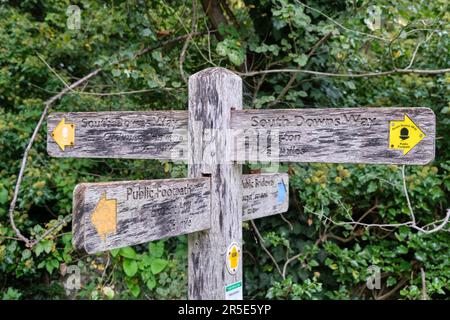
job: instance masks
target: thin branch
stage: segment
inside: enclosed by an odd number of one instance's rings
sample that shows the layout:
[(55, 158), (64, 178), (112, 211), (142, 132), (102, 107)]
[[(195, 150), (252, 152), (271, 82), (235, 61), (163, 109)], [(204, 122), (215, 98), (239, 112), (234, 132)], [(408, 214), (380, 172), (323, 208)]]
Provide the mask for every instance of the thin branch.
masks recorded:
[[(86, 95), (99, 96), (118, 96), (134, 94), (151, 92), (153, 91), (160, 90), (162, 89), (144, 89), (140, 90), (123, 91), (119, 92), (109, 92), (105, 93), (91, 92), (73, 91), (74, 94)], [(174, 90), (171, 88), (163, 88), (164, 91), (169, 91)]]
[(442, 69), (395, 69), (387, 71), (374, 72), (360, 73), (336, 73), (324, 72), (309, 70), (287, 69), (277, 69), (254, 71), (244, 73), (235, 71), (235, 73), (241, 76), (246, 77), (257, 76), (257, 75), (277, 73), (300, 73), (309, 74), (317, 76), (329, 77), (352, 78), (356, 78), (375, 77), (391, 75), (398, 74), (408, 74), (431, 75), (442, 74), (450, 72), (450, 68), (446, 68)]
[[(376, 204), (369, 209), (359, 218), (357, 222), (361, 222), (364, 218), (380, 206), (378, 204), (377, 202), (379, 201), (376, 201)], [(353, 232), (355, 230), (356, 226), (353, 228)]]
[(181, 77), (183, 81), (187, 84), (188, 82), (184, 71), (183, 66), (185, 59), (185, 55), (189, 45), (189, 43), (192, 37), (192, 34), (195, 33), (196, 29), (197, 21), (196, 4), (197, 0), (193, 0), (192, 3), (192, 16), (191, 27), (191, 31), (185, 41), (182, 48), (179, 59), (179, 68)]
[(381, 37), (366, 33), (355, 30), (350, 29), (341, 24), (318, 9), (313, 8), (299, 1), (295, 1), (299, 4), (323, 16), (335, 24), (339, 27), (347, 31), (352, 32), (356, 34), (363, 35), (363, 36), (379, 40), (386, 41), (390, 41), (389, 39)]
[(328, 233), (322, 238), (327, 239), (329, 238), (332, 239), (339, 241), (343, 243), (347, 243), (351, 241), (355, 238), (355, 235), (353, 233), (350, 237), (346, 238), (341, 237), (336, 235), (332, 233)]
[(13, 240), (19, 241), (22, 240), (16, 237), (4, 236), (0, 236), (0, 239)]
[(264, 241), (265, 241), (261, 235), (256, 225), (253, 220), (250, 220), (251, 223), (259, 240), (260, 244), (260, 245), (262, 248), (270, 258), (272, 261), (281, 277), (284, 279), (283, 274), (280, 269), (280, 268), (275, 259), (266, 247), (265, 248)]
[(36, 54), (38, 57), (49, 69), (65, 86), (67, 88), (70, 90), (72, 90), (67, 83), (46, 61), (40, 54), (36, 52)]
[(25, 242), (26, 246), (31, 248), (34, 245), (32, 241), (25, 237), (16, 226), (14, 219), (14, 212), (19, 192), (25, 169), (27, 163), (28, 155), (32, 147), (34, 141), (39, 131), (51, 105), (55, 102), (62, 98), (67, 92), (77, 87), (81, 84), (93, 77), (97, 75), (102, 69), (100, 68), (93, 71), (84, 77), (69, 86), (64, 88), (60, 93), (54, 96), (48, 100), (44, 103), (44, 109), (26, 148), (22, 160), (20, 170), (18, 175), (12, 200), (10, 204), (9, 213), (9, 217), (12, 229), (13, 229), (19, 239)]
[(300, 253), (292, 257), (287, 260), (283, 267), (282, 276), (283, 280), (286, 279), (286, 273), (288, 265), (293, 261), (297, 259), (301, 256), (302, 253)]
[(376, 297), (376, 300), (385, 300), (397, 292), (408, 280), (409, 279), (402, 279), (393, 289), (386, 293), (380, 296)]
[(375, 224), (370, 224), (353, 221), (347, 221), (345, 222), (335, 221), (332, 219), (319, 213), (317, 213), (305, 206), (304, 210), (309, 212), (317, 216), (321, 219), (323, 218), (328, 221), (335, 225), (340, 226), (350, 225), (361, 226), (369, 228), (377, 227), (380, 228), (397, 228), (402, 226), (406, 226), (417, 230), (423, 233), (428, 234), (434, 233), (441, 230), (446, 226), (450, 219), (450, 209), (447, 210), (447, 213), (445, 218), (441, 220), (434, 222), (433, 225), (441, 221), (443, 222), (433, 229), (425, 229), (424, 227), (420, 227), (411, 221), (400, 223)]
[(107, 260), (106, 264), (102, 273), (102, 275), (99, 282), (102, 286), (105, 275), (110, 263), (110, 254), (109, 252), (105, 253), (107, 254)]
[(401, 168), (402, 180), (403, 186), (403, 190), (407, 203), (410, 213), (411, 219), (413, 224), (416, 224), (416, 221), (413, 209), (411, 203), (408, 193), (406, 183), (405, 169), (405, 165), (404, 164)]
[[(447, 213), (445, 218), (439, 221), (442, 221), (442, 223), (432, 229), (427, 229), (420, 227), (416, 225), (412, 225), (411, 227), (423, 233), (427, 234), (431, 234), (441, 230), (447, 225), (450, 219), (450, 209), (447, 209)], [(434, 223), (432, 224), (438, 223), (438, 221), (437, 221)]]
[[(11, 226), (17, 237), (19, 239), (25, 243), (27, 247), (33, 247), (37, 242), (29, 239), (22, 234), (15, 224), (14, 213), (16, 205), (28, 158), (29, 153), (44, 121), (50, 107), (67, 93), (72, 91), (79, 86), (94, 77), (102, 71), (102, 68), (98, 68), (70, 85), (68, 85), (62, 80), (65, 86), (60, 92), (44, 102), (44, 107), (39, 120), (28, 143), (23, 155), (19, 172), (15, 186), (12, 200), (11, 201), (8, 213)], [(189, 36), (190, 35), (182, 35), (143, 49), (138, 52), (134, 55), (133, 59), (150, 51), (164, 46), (170, 43), (177, 42)], [(206, 32), (198, 32), (193, 35), (202, 35), (213, 31)], [(114, 64), (120, 63), (128, 59), (122, 59)], [(45, 61), (44, 63), (52, 70), (53, 70)]]
[(267, 74), (263, 74), (259, 79), (257, 83), (256, 87), (254, 91), (252, 102), (254, 105), (256, 102), (257, 96), (262, 85), (265, 79), (266, 75)]
[(420, 268), (421, 273), (422, 287), (422, 295), (421, 299), (424, 300), (428, 300), (428, 298), (426, 286), (426, 276), (425, 272), (423, 268)]
[(408, 65), (405, 69), (406, 70), (411, 68), (413, 64), (416, 57), (416, 55), (418, 51), (421, 46), (422, 45), (430, 40), (433, 35), (435, 31), (434, 31), (429, 34), (429, 35), (425, 40), (418, 43), (414, 51), (411, 59), (409, 64)]
[(281, 213), (279, 214), (282, 220), (288, 224), (291, 231), (293, 230), (293, 226), (291, 222), (282, 214), (284, 213)]
[(33, 241), (31, 241), (30, 246), (32, 247), (51, 234), (53, 231), (66, 224), (72, 219), (72, 216), (70, 215), (68, 216), (67, 216), (61, 221), (56, 225), (49, 229), (42, 235), (40, 237)]
[[(278, 103), (286, 94), (292, 86), (298, 76), (295, 72), (291, 77), (286, 85), (282, 90), (278, 96), (269, 106), (272, 106)], [(318, 47), (319, 47), (331, 36), (331, 32), (329, 32), (317, 41), (312, 47), (307, 55), (307, 62), (315, 52)], [(296, 69), (300, 70), (302, 67), (300, 66)]]

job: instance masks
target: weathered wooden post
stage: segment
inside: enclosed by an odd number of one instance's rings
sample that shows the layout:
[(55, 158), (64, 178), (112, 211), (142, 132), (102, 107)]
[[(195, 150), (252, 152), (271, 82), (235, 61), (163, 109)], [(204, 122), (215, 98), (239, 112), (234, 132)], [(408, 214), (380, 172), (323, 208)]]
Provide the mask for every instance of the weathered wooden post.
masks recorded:
[(78, 184), (74, 191), (73, 212), (73, 243), (76, 248), (93, 253), (189, 233), (188, 298), (193, 299), (216, 299), (235, 300), (243, 298), (242, 268), (242, 222), (287, 211), (289, 203), (289, 176), (285, 173), (273, 173), (241, 175), (241, 166), (235, 161), (401, 164), (427, 164), (435, 158), (435, 116), (432, 110), (427, 108), (370, 108), (242, 110), (242, 79), (224, 68), (209, 68), (191, 76), (189, 80), (189, 111), (107, 112), (55, 113), (48, 116), (47, 151), (53, 157), (72, 157), (187, 160), (189, 167), (189, 179), (170, 179)]
[(242, 189), (241, 166), (231, 161), (232, 136), (230, 134), (232, 109), (238, 110), (242, 109), (242, 81), (240, 77), (223, 68), (209, 68), (192, 75), (189, 80), (188, 158), (189, 170), (189, 178), (209, 176), (211, 180), (211, 228), (207, 230), (190, 234), (189, 239), (188, 267), (189, 285), (188, 293), (189, 299), (242, 299)]

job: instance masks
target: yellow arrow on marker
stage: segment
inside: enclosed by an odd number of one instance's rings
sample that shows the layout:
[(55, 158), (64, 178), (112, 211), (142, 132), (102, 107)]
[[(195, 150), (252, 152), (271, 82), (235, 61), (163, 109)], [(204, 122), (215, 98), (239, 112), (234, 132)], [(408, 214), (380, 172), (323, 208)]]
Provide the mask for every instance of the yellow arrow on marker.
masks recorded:
[(403, 155), (405, 155), (419, 143), (422, 139), (426, 137), (425, 133), (405, 114), (404, 116), (404, 120), (398, 120), (390, 121), (389, 126), (389, 149), (394, 149), (403, 150)]
[(105, 241), (107, 234), (113, 234), (116, 232), (117, 222), (117, 199), (106, 199), (106, 192), (104, 192), (91, 216), (91, 221), (98, 233), (102, 240)]
[(53, 138), (60, 148), (64, 151), (66, 146), (72, 146), (74, 145), (75, 135), (75, 125), (73, 124), (67, 124), (66, 125), (65, 120), (64, 117), (54, 129), (52, 133)]

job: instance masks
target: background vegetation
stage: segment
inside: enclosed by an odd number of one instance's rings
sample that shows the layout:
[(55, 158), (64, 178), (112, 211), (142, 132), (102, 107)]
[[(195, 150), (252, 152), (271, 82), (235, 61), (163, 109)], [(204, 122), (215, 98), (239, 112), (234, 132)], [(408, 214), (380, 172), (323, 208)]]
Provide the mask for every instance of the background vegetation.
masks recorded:
[[(36, 240), (55, 225), (55, 230), (31, 249), (19, 240), (10, 225), (8, 210), (24, 150), (44, 108), (44, 102), (65, 88), (62, 80), (70, 84), (101, 66), (104, 71), (65, 95), (50, 111), (81, 111), (186, 109), (187, 95), (186, 77), (206, 67), (222, 66), (240, 73), (244, 80), (245, 108), (386, 107), (431, 107), (437, 116), (436, 160), (427, 166), (406, 166), (406, 184), (418, 225), (423, 226), (444, 218), (450, 199), (450, 131), (450, 73), (431, 74), (399, 73), (362, 78), (323, 76), (305, 73), (247, 74), (253, 71), (272, 69), (310, 70), (342, 74), (403, 69), (440, 69), (449, 67), (449, 1), (367, 0), (224, 0), (211, 2), (209, 11), (205, 10), (209, 1), (130, 0), (122, 1), (0, 0), (0, 299), (67, 299), (63, 285), (68, 267), (75, 265), (81, 268), (82, 289), (68, 295), (72, 299), (186, 299), (187, 237), (179, 237), (91, 256), (80, 255), (72, 248), (70, 220), (73, 188), (79, 182), (182, 177), (186, 175), (186, 166), (159, 161), (70, 159), (53, 159), (46, 154), (46, 128), (44, 123), (29, 155), (25, 175), (14, 216), (17, 226), (25, 236)], [(391, 228), (367, 227), (335, 223), (353, 220), (365, 223), (399, 223), (410, 221), (410, 213), (402, 186), (401, 166), (312, 164), (282, 164), (282, 169), (290, 173), (290, 208), (289, 213), (244, 224), (244, 262), (245, 298), (306, 299), (447, 299), (450, 291), (449, 227), (427, 235), (409, 227)], [(67, 28), (67, 7), (77, 4), (82, 9), (80, 30)], [(380, 267), (382, 289), (367, 290), (366, 279), (373, 265)], [(177, 36), (210, 31), (173, 41)], [(260, 165), (250, 165), (245, 170), (259, 170)], [(144, 48), (152, 48), (139, 56)]]

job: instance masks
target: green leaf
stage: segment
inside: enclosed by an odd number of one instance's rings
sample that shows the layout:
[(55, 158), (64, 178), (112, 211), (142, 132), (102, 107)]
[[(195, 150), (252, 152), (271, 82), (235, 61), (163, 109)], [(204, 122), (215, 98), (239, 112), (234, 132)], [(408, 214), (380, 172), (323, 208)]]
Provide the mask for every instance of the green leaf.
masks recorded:
[(121, 70), (119, 69), (113, 69), (112, 71), (112, 75), (115, 77), (119, 77), (121, 74)]
[(8, 191), (6, 189), (2, 188), (0, 190), (0, 204), (4, 204), (8, 202)]
[(44, 250), (46, 253), (50, 253), (51, 250), (53, 245), (53, 241), (49, 240), (42, 240), (41, 242)]
[(105, 296), (109, 299), (113, 299), (115, 293), (113, 289), (111, 287), (107, 286), (103, 287), (102, 291)]
[(149, 243), (149, 251), (153, 257), (157, 258), (161, 258), (164, 252), (164, 242), (160, 241), (156, 242), (153, 242)]
[(177, 88), (181, 87), (182, 84), (180, 82), (176, 81), (172, 81), (171, 83), (172, 87)]
[(151, 264), (151, 269), (152, 273), (156, 275), (164, 270), (168, 264), (168, 261), (163, 259), (154, 259)]
[(159, 86), (157, 82), (151, 79), (147, 80), (148, 87), (151, 88), (158, 88)]
[(376, 191), (378, 187), (377, 186), (376, 182), (372, 181), (371, 181), (368, 186), (366, 190), (367, 193), (371, 193)]
[(137, 260), (139, 259), (136, 253), (133, 248), (130, 247), (120, 248), (120, 256), (130, 259), (134, 259)]
[(315, 267), (319, 266), (319, 263), (315, 260), (313, 259), (309, 261), (309, 266), (311, 267)]
[(31, 251), (29, 249), (25, 249), (22, 253), (22, 260), (28, 260), (26, 259), (30, 258), (31, 254)]
[(146, 284), (149, 290), (151, 290), (155, 288), (156, 286), (156, 280), (154, 276), (153, 275), (147, 280)]
[(48, 273), (52, 274), (53, 271), (55, 267), (54, 266), (52, 261), (50, 260), (48, 261), (46, 261), (45, 265), (46, 269), (48, 272)]
[(138, 265), (136, 261), (134, 260), (125, 259), (123, 262), (123, 268), (125, 273), (128, 277), (132, 277), (137, 273), (138, 269)]
[(154, 258), (150, 255), (144, 255), (142, 258), (141, 262), (142, 266), (146, 267), (151, 265), (152, 262)]
[(408, 249), (407, 247), (403, 245), (399, 245), (398, 247), (397, 245), (396, 252), (399, 254), (406, 254), (408, 253)]
[(397, 279), (395, 277), (389, 276), (386, 283), (387, 287), (390, 287), (396, 284), (397, 283)]
[(415, 254), (415, 258), (419, 261), (424, 262), (427, 260), (426, 254), (422, 252), (416, 252)]
[(37, 243), (37, 244), (34, 249), (36, 256), (40, 256), (40, 255), (44, 250), (44, 248), (41, 242)]
[(153, 31), (151, 29), (147, 28), (143, 29), (140, 33), (141, 35), (145, 37), (149, 37), (149, 36), (153, 35)]
[(138, 284), (130, 280), (127, 280), (126, 283), (128, 288), (133, 296), (136, 298), (139, 296), (140, 292), (140, 288)]
[(113, 257), (115, 257), (119, 254), (120, 250), (121, 249), (111, 249), (110, 252)]
[(295, 62), (300, 66), (302, 67), (306, 65), (308, 60), (308, 56), (304, 54), (301, 54), (301, 55), (294, 58), (294, 62)]

